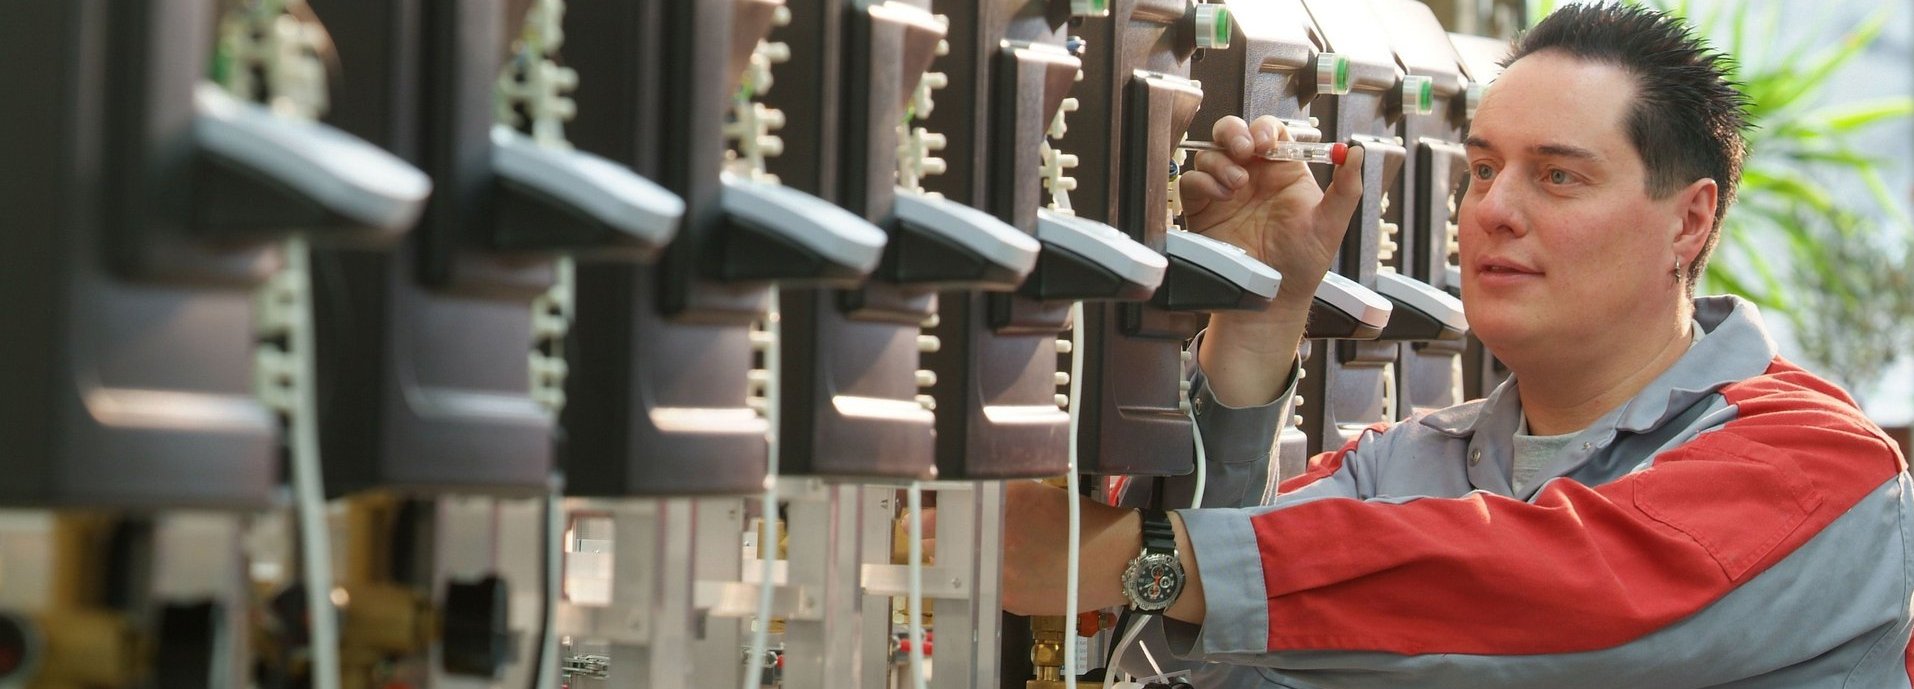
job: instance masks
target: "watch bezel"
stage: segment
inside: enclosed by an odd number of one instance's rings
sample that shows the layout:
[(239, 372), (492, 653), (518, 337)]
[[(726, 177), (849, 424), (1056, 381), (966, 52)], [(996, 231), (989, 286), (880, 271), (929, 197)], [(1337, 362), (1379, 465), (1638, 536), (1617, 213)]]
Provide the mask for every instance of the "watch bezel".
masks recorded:
[[(1180, 595), (1186, 581), (1186, 574), (1177, 553), (1145, 552), (1132, 559), (1126, 567), (1122, 576), (1122, 592), (1133, 610), (1145, 612), (1159, 612), (1172, 607)], [(1159, 605), (1145, 602), (1138, 591), (1133, 587), (1137, 577), (1145, 568), (1160, 561), (1175, 574), (1176, 580), (1172, 591), (1165, 602)]]

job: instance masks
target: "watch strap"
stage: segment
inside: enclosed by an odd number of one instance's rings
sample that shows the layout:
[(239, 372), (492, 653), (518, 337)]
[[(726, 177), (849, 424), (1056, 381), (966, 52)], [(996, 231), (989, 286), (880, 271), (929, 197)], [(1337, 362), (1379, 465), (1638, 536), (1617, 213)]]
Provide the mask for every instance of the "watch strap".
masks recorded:
[(1176, 544), (1173, 527), (1168, 514), (1162, 510), (1147, 507), (1140, 510), (1142, 522), (1142, 553), (1147, 554), (1155, 553), (1172, 554), (1176, 553)]

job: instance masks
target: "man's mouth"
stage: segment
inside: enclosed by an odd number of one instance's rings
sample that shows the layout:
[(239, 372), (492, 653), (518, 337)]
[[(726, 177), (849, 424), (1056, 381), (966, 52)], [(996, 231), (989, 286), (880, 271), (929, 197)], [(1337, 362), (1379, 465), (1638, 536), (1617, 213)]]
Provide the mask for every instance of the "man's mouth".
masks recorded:
[(1499, 257), (1485, 257), (1477, 262), (1477, 272), (1486, 275), (1540, 275), (1541, 271), (1516, 261)]

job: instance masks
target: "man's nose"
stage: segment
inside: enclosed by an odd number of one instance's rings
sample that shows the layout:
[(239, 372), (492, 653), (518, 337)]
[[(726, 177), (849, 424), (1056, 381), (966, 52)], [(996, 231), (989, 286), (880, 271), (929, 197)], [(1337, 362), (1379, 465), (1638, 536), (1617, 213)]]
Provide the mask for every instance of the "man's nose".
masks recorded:
[(1513, 184), (1511, 179), (1507, 179), (1508, 171), (1502, 172), (1503, 178), (1472, 195), (1475, 201), (1464, 215), (1472, 215), (1474, 223), (1487, 233), (1507, 233), (1513, 236), (1526, 236), (1527, 228), (1522, 211), (1523, 199), (1517, 184)]

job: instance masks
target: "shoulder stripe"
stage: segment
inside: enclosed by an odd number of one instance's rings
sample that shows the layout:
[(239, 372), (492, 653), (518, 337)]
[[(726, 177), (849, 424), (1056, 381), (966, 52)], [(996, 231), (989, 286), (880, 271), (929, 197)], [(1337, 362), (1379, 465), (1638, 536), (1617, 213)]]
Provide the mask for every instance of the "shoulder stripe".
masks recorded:
[(1426, 498), (1400, 503), (1322, 499), (1250, 518), (1261, 555), (1269, 608), (1269, 650), (1354, 650), (1399, 653), (1529, 654), (1578, 652), (1620, 646), (1693, 614), (1786, 557), (1907, 465), (1899, 450), (1834, 387), (1777, 358), (1766, 374), (1722, 389), (1738, 418), (1656, 457), (1652, 467), (1597, 487), (1555, 480), (1531, 503), (1479, 492), (1455, 499)]

